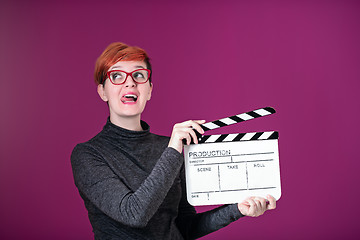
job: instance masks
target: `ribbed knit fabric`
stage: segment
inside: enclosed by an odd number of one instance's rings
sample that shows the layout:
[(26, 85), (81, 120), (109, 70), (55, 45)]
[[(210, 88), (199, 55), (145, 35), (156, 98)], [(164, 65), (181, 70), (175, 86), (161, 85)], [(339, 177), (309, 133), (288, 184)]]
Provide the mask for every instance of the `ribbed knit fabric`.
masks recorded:
[(111, 123), (109, 119), (101, 132), (89, 141), (77, 145), (72, 152), (71, 159), (75, 183), (88, 211), (88, 215), (93, 229), (95, 239), (193, 239), (217, 230), (227, 225), (243, 216), (239, 211), (236, 205), (226, 205), (204, 213), (197, 214), (192, 206), (186, 201), (185, 177), (183, 163), (183, 155), (178, 153), (175, 149), (167, 147), (170, 138), (150, 133), (150, 128), (145, 122), (141, 121), (143, 131), (132, 131), (121, 128)]

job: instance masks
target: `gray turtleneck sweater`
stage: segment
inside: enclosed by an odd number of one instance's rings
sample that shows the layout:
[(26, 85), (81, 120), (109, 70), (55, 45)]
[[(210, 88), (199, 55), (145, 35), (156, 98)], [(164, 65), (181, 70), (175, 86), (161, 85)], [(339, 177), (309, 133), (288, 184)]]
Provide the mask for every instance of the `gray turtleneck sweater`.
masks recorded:
[(143, 131), (132, 131), (121, 128), (111, 123), (109, 118), (102, 131), (88, 142), (78, 144), (74, 149), (71, 156), (71, 161), (75, 183), (88, 211), (88, 215), (93, 229), (95, 239), (192, 239), (200, 237), (217, 230), (227, 225), (243, 216), (239, 211), (236, 205), (225, 205), (207, 212), (197, 214), (193, 206), (189, 205), (186, 199), (185, 177), (183, 163), (183, 155), (172, 148), (167, 147), (170, 138), (150, 133), (149, 127), (145, 122), (141, 121)]

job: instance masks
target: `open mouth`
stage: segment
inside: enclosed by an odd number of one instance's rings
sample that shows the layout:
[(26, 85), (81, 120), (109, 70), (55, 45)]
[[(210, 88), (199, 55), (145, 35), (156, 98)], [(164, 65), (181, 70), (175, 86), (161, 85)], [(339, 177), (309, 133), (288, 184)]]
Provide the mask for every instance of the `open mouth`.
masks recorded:
[(133, 94), (128, 94), (124, 95), (121, 99), (121, 101), (124, 103), (135, 103), (137, 101), (138, 97), (137, 95)]

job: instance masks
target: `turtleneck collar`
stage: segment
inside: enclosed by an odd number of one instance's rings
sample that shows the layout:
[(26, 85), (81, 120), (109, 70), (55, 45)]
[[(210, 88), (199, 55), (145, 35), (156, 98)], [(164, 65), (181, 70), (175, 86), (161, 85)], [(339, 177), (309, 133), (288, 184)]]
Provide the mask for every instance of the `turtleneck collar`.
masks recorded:
[(135, 131), (126, 129), (118, 126), (114, 124), (110, 121), (110, 117), (108, 117), (106, 124), (103, 129), (103, 130), (107, 132), (111, 135), (113, 135), (113, 134), (119, 137), (128, 138), (137, 138), (147, 136), (150, 132), (150, 127), (146, 122), (141, 120), (141, 126), (143, 130), (141, 131)]

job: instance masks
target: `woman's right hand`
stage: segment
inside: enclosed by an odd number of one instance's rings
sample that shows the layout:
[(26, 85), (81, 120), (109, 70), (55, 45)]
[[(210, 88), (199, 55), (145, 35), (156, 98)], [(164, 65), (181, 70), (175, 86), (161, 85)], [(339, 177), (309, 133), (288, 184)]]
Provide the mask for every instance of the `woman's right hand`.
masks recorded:
[(201, 134), (204, 134), (204, 130), (201, 128), (200, 124), (206, 123), (205, 122), (205, 120), (191, 120), (184, 122), (175, 124), (173, 128), (172, 134), (170, 139), (168, 147), (171, 147), (175, 149), (180, 153), (182, 153), (183, 147), (183, 141), (184, 139), (187, 145), (191, 144), (191, 139), (193, 139), (193, 141), (196, 145), (198, 143), (198, 139), (194, 130), (195, 130)]

